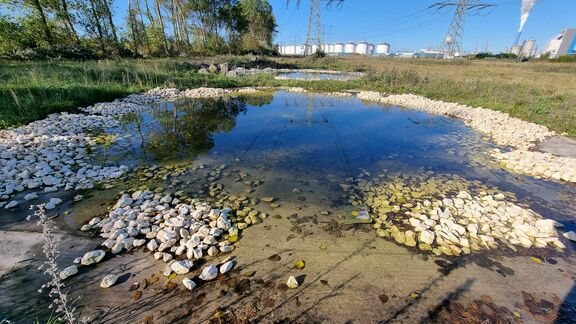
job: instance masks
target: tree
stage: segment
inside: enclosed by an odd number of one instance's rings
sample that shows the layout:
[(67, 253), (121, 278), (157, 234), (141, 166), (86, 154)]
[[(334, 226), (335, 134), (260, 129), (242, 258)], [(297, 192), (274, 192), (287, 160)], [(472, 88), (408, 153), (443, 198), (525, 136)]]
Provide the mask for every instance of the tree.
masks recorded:
[(256, 52), (260, 52), (272, 49), (273, 46), (272, 41), (277, 27), (272, 7), (267, 0), (241, 0), (240, 3), (242, 14), (248, 23), (246, 30), (242, 32), (241, 39), (242, 47), (244, 51)]

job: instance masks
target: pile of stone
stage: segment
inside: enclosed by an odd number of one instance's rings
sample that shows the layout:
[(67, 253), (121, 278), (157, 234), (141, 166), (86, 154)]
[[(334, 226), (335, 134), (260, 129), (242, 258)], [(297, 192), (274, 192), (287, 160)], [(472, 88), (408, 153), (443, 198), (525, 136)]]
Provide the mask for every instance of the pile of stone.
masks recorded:
[(538, 248), (553, 247), (561, 250), (565, 247), (559, 238), (555, 228), (561, 225), (513, 202), (511, 198), (496, 189), (491, 189), (474, 182), (468, 182), (458, 177), (418, 176), (396, 176), (390, 177), (382, 173), (379, 177), (365, 179), (361, 177), (351, 183), (341, 185), (349, 194), (351, 203), (357, 205), (368, 205), (371, 209), (378, 236), (392, 239), (401, 244), (442, 255), (457, 256), (505, 246), (516, 251), (518, 246), (526, 248)]
[(497, 144), (509, 146), (519, 149), (526, 149), (534, 147), (536, 143), (556, 134), (544, 126), (524, 121), (509, 116), (508, 114), (488, 109), (472, 107), (455, 103), (446, 102), (435, 100), (412, 94), (392, 95), (385, 96), (377, 92), (360, 92), (358, 96), (360, 99), (379, 102), (387, 104), (403, 106), (425, 111), (430, 113), (444, 115), (461, 119), (467, 124), (473, 128), (491, 137)]
[(522, 150), (517, 150), (509, 152), (504, 152), (496, 149), (490, 154), (506, 167), (515, 171), (537, 177), (550, 178), (557, 180), (561, 180), (569, 182), (576, 182), (576, 159), (568, 157), (560, 157), (547, 153)]
[[(168, 277), (174, 272), (179, 275), (188, 274), (196, 261), (207, 257), (214, 257), (221, 253), (231, 252), (234, 248), (231, 244), (238, 239), (239, 229), (233, 221), (234, 217), (231, 210), (227, 208), (221, 210), (212, 208), (207, 204), (193, 199), (173, 197), (169, 194), (163, 194), (146, 191), (137, 191), (131, 194), (124, 194), (104, 219), (95, 218), (81, 228), (82, 231), (97, 231), (105, 240), (102, 245), (110, 250), (113, 254), (143, 246), (151, 253), (156, 260), (162, 260), (168, 264), (163, 274)], [(212, 266), (207, 266), (199, 277), (202, 280), (213, 280), (217, 275), (219, 270)], [(220, 269), (220, 273), (230, 272), (233, 263), (225, 262)], [(196, 285), (185, 279), (184, 283), (187, 287)]]
[[(88, 161), (87, 147), (96, 145), (95, 137), (89, 135), (89, 131), (117, 125), (117, 120), (106, 116), (101, 116), (78, 114), (59, 113), (50, 115), (45, 119), (17, 128), (0, 131), (0, 200), (6, 200), (18, 193), (27, 190), (43, 188), (45, 192), (53, 192), (63, 190), (93, 189), (95, 183), (120, 177), (128, 170), (126, 166), (103, 166), (91, 165)], [(10, 208), (18, 206), (19, 202), (15, 200), (10, 202), (0, 202), (0, 207)], [(26, 199), (36, 199), (38, 195), (31, 192)]]

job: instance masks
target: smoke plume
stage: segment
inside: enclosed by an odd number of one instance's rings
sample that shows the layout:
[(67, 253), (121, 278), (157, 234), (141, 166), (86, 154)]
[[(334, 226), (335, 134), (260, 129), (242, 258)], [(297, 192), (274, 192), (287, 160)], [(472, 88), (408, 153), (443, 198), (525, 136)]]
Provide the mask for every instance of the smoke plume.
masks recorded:
[(520, 26), (518, 32), (521, 32), (529, 16), (532, 11), (534, 6), (539, 0), (522, 0), (521, 15)]

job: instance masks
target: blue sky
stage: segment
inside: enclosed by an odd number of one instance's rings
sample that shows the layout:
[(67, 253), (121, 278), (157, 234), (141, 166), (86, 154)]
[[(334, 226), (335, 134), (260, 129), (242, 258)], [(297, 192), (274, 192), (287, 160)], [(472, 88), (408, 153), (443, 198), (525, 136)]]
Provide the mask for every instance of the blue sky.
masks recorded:
[[(322, 22), (325, 26), (326, 38), (328, 42), (367, 41), (375, 43), (382, 42), (391, 43), (392, 51), (405, 50), (416, 50), (440, 45), (446, 33), (453, 15), (454, 10), (424, 10), (430, 5), (441, 0), (345, 0), (341, 9), (328, 10), (326, 6), (322, 6)], [(519, 25), (521, 0), (485, 0), (485, 2), (499, 5), (493, 9), (488, 9), (485, 16), (473, 16), (467, 17), (464, 39), (464, 50), (472, 51), (477, 48), (481, 50), (487, 47), (494, 52), (499, 52), (512, 45)], [(521, 39), (530, 38), (536, 39), (538, 48), (543, 49), (551, 38), (562, 30), (571, 27), (576, 27), (576, 0), (544, 0), (536, 4), (525, 26)], [(300, 8), (296, 9), (296, 0), (292, 0), (287, 8), (285, 0), (269, 0), (274, 9), (278, 25), (277, 43), (284, 44), (306, 41), (307, 19), (310, 0), (302, 0)]]

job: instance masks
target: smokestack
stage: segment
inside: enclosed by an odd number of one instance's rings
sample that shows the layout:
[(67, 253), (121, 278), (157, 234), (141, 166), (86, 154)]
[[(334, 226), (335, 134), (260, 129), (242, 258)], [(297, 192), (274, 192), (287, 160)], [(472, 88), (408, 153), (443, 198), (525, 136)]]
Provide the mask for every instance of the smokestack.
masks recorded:
[(525, 24), (532, 11), (534, 6), (539, 0), (522, 0), (521, 11), (520, 24), (515, 40), (513, 44), (512, 49), (518, 45), (521, 34)]

